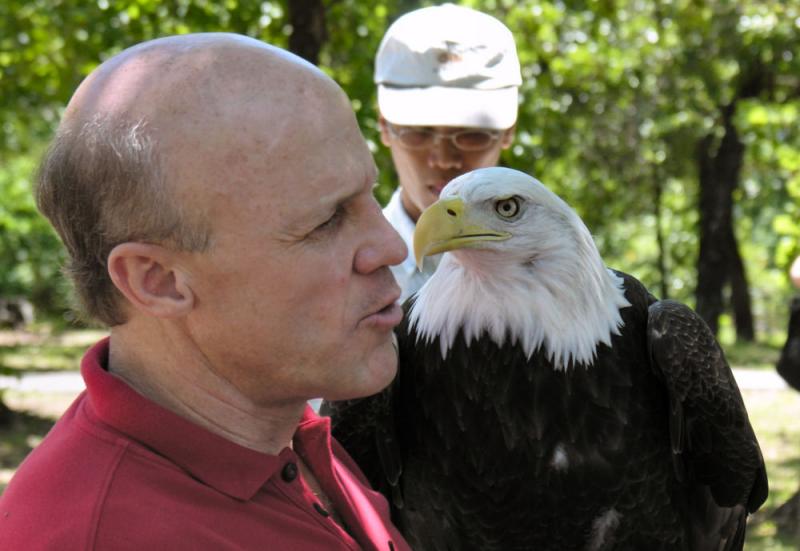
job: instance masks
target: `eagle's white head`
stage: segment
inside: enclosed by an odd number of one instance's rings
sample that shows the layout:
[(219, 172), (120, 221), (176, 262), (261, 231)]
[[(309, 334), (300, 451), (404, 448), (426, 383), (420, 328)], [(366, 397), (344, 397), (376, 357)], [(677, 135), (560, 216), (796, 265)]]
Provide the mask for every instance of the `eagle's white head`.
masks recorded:
[(432, 340), (439, 336), (443, 358), (462, 329), (467, 344), (485, 333), (499, 345), (509, 342), (520, 343), (528, 357), (541, 347), (557, 368), (565, 368), (571, 363), (591, 366), (599, 343), (609, 344), (623, 323), (618, 310), (630, 305), (625, 298), (621, 280), (606, 268), (587, 228), (577, 214), (561, 199), (534, 178), (519, 171), (503, 168), (485, 168), (468, 173), (451, 181), (442, 191), (439, 200), (424, 211), (417, 223), (414, 239), (415, 256), (419, 265), (424, 256), (449, 251), (443, 257), (436, 272), (420, 290), (410, 312), (410, 324), (418, 331), (418, 339)]

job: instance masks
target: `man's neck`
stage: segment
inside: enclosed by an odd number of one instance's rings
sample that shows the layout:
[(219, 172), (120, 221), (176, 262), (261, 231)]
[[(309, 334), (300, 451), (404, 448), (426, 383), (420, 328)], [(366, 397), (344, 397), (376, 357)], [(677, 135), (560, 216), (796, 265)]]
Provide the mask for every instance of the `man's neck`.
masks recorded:
[(111, 334), (108, 370), (139, 393), (165, 408), (224, 438), (247, 448), (274, 455), (289, 446), (307, 403), (299, 400), (264, 406), (254, 404), (228, 381), (220, 376), (185, 336), (170, 330), (152, 331), (144, 339), (139, 332), (113, 328)]

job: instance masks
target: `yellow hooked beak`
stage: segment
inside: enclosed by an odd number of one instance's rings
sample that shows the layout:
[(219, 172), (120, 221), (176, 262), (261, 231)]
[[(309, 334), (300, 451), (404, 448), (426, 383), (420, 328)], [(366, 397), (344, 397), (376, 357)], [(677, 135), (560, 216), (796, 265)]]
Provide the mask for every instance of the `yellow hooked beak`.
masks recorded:
[(424, 257), (455, 249), (480, 247), (484, 243), (490, 241), (501, 241), (511, 237), (511, 233), (498, 231), (477, 224), (471, 223), (469, 211), (461, 198), (452, 198), (440, 199), (425, 210), (418, 219), (414, 233), (414, 251), (417, 267), (421, 270)]

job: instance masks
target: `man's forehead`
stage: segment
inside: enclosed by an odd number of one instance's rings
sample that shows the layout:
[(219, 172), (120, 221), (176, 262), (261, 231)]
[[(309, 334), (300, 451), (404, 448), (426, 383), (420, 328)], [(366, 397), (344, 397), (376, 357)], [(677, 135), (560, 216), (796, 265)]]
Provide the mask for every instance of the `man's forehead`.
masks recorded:
[(371, 155), (363, 142), (357, 142), (346, 134), (322, 143), (309, 142), (305, 146), (288, 147), (285, 143), (272, 149), (245, 148), (226, 157), (227, 162), (218, 163), (218, 176), (224, 180), (212, 185), (220, 195), (227, 195), (226, 203), (241, 205), (242, 209), (262, 212), (269, 211), (269, 218), (280, 223), (308, 222), (304, 218), (332, 208), (364, 192), (370, 193), (377, 177), (377, 170)]
[(300, 179), (294, 184), (294, 190), (286, 190), (283, 196), (288, 207), (283, 211), (285, 221), (290, 224), (306, 224), (316, 216), (330, 215), (333, 210), (350, 202), (365, 194), (371, 194), (377, 177), (377, 170), (373, 163), (362, 166), (360, 170), (338, 172), (334, 170), (326, 173), (320, 172), (312, 178)]
[(314, 197), (314, 204), (325, 204), (340, 203), (345, 201), (365, 192), (371, 192), (377, 177), (377, 169), (370, 157), (370, 162), (358, 164), (355, 160), (345, 163), (337, 170), (336, 166), (330, 166), (312, 174), (307, 174), (307, 177), (296, 182), (297, 191), (303, 194)]

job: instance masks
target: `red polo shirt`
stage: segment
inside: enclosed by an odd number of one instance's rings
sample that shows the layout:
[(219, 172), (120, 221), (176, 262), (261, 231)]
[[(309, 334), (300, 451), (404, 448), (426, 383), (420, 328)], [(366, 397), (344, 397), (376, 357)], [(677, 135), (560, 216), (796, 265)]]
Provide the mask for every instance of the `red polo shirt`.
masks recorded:
[[(284, 448), (277, 456), (260, 453), (226, 440), (153, 403), (107, 371), (108, 339), (90, 348), (82, 362), (82, 373), (87, 387), (39, 445), (22, 464), (0, 499), (0, 550), (196, 550), (215, 549), (312, 551), (355, 550), (405, 551), (410, 549), (390, 521), (388, 504), (380, 494), (370, 490), (365, 478), (348, 454), (330, 436), (330, 421), (307, 408), (294, 437), (293, 448)], [(307, 462), (347, 526), (347, 532), (334, 522), (298, 474), (297, 453)]]

